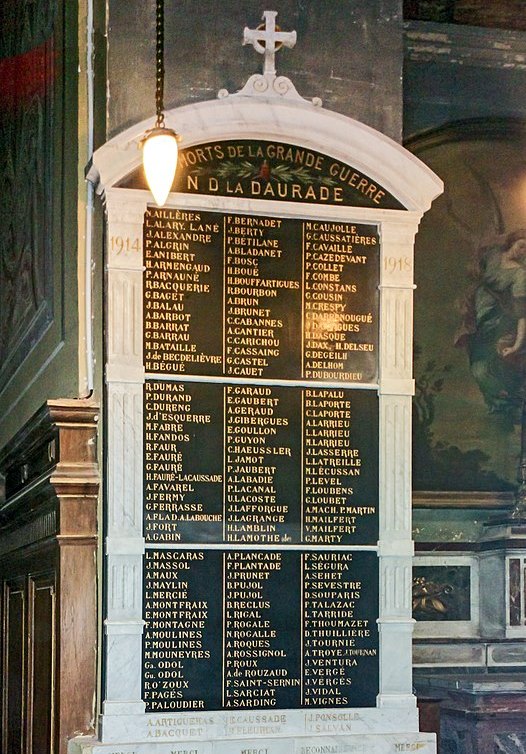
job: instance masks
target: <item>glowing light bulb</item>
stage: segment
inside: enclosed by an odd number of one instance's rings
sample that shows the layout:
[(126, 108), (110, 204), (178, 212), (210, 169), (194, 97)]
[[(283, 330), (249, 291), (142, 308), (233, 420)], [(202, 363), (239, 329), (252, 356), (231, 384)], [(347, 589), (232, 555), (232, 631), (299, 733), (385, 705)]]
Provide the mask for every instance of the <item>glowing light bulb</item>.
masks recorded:
[(142, 143), (144, 169), (147, 182), (155, 201), (158, 206), (163, 206), (166, 202), (174, 179), (177, 163), (178, 150), (176, 133), (170, 129), (162, 127), (157, 127), (149, 131)]

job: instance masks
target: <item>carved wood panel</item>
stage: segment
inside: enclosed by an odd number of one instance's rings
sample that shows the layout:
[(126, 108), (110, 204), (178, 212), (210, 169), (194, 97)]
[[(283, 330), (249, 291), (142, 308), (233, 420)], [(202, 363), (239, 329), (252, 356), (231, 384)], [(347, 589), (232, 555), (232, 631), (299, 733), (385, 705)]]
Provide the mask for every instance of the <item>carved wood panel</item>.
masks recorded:
[(55, 101), (61, 32), (57, 23), (61, 3), (54, 0), (4, 0), (0, 5), (0, 26), (2, 33), (0, 44), (0, 169), (0, 281), (0, 391), (46, 331), (53, 319), (53, 238), (52, 217), (56, 192), (53, 172), (55, 164)]
[(2, 655), (3, 681), (2, 718), (2, 752), (9, 754), (54, 754), (54, 746), (56, 621), (55, 616), (55, 572), (49, 571), (16, 578), (8, 578), (3, 580), (3, 636)]
[(28, 577), (29, 626), (28, 637), (29, 642), (28, 665), (28, 750), (31, 754), (54, 753), (55, 671), (56, 623), (55, 618), (55, 574), (52, 572)]
[(3, 584), (3, 628), (2, 661), (3, 690), (2, 699), (2, 751), (6, 754), (18, 754), (24, 750), (24, 725), (25, 687), (26, 675), (24, 671), (25, 664), (26, 602), (26, 592), (23, 580), (19, 579), (6, 579)]

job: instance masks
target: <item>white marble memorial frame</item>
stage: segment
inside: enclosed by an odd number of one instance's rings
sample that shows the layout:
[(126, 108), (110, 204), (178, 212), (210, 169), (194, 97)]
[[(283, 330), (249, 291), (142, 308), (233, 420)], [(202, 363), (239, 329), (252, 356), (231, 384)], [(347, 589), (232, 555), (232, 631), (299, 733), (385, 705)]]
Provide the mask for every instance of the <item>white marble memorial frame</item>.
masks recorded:
[[(322, 153), (353, 167), (388, 190), (406, 208), (401, 210), (327, 205), (191, 194), (170, 194), (166, 207), (362, 223), (377, 226), (381, 241), (379, 351), (379, 381), (373, 385), (338, 383), (338, 387), (370, 389), (379, 392), (380, 531), (378, 545), (354, 548), (377, 551), (380, 565), (379, 662), (379, 691), (376, 708), (215, 712), (146, 713), (141, 695), (142, 563), (145, 546), (142, 528), (142, 392), (145, 379), (142, 356), (142, 245), (144, 212), (153, 199), (147, 190), (117, 188), (117, 184), (140, 164), (139, 141), (151, 123), (139, 123), (108, 142), (95, 153), (89, 176), (106, 206), (106, 373), (107, 525), (106, 532), (105, 681), (99, 743), (92, 745), (91, 752), (179, 752), (191, 750), (197, 754), (250, 752), (314, 754), (322, 743), (338, 742), (337, 752), (434, 751), (434, 736), (419, 733), (416, 700), (412, 692), (412, 660), (411, 574), (413, 547), (411, 536), (411, 446), (413, 243), (419, 220), (442, 189), (442, 182), (414, 156), (383, 135), (358, 122), (301, 99), (293, 88), (275, 86), (270, 94), (245, 87), (240, 93), (166, 112), (166, 124), (182, 135), (181, 148), (215, 141), (241, 139), (282, 141)], [(262, 745), (257, 718), (276, 716), (275, 730)], [(280, 381), (259, 380), (271, 385)]]

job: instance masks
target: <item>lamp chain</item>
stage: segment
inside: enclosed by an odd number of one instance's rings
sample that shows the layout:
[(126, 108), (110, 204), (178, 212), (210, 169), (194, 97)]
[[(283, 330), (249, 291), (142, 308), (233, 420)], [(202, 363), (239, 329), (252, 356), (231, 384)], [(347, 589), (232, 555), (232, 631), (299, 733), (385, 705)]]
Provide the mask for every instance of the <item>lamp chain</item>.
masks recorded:
[(164, 77), (165, 73), (164, 62), (164, 0), (156, 0), (156, 127), (160, 128), (164, 127)]

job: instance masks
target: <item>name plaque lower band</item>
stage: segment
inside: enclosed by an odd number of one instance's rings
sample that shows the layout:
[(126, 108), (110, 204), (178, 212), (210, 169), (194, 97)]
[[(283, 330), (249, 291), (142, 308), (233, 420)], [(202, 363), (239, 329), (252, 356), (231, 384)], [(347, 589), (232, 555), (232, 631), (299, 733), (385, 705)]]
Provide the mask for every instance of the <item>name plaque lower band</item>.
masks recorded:
[(378, 560), (375, 552), (252, 550), (149, 550), (145, 552), (145, 569), (143, 663), (143, 696), (148, 712), (232, 709), (286, 709), (320, 707), (374, 707), (378, 688)]

